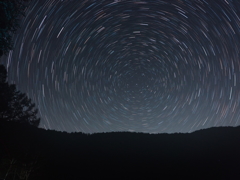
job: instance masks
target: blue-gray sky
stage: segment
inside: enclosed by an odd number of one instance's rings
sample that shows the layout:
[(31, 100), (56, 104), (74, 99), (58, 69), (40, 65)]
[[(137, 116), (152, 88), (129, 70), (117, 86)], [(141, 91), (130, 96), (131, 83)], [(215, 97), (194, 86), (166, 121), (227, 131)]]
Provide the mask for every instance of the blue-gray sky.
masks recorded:
[(18, 89), (28, 94), (36, 104), (41, 118), (40, 127), (44, 128), (70, 132), (79, 131), (88, 133), (112, 131), (131, 131), (157, 133), (189, 132), (214, 126), (235, 126), (240, 125), (240, 60), (239, 56), (240, 44), (240, 2), (236, 0), (150, 0), (146, 1), (134, 0), (87, 0), (83, 1), (75, 0), (39, 0), (32, 3), (28, 8), (17, 33), (14, 37), (14, 50), (10, 52), (8, 56), (2, 59), (9, 70), (9, 82), (16, 83)]

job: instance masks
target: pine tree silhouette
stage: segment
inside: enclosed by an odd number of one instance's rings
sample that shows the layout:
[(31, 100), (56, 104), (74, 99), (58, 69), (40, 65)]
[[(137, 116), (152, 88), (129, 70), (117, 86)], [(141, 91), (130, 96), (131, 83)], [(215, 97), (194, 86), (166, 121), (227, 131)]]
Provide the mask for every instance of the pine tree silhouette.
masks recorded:
[(24, 10), (27, 6), (27, 3), (31, 1), (29, 0), (0, 0), (0, 56), (5, 55), (7, 55), (8, 51), (13, 49), (12, 35), (14, 34), (19, 27), (20, 20), (21, 16), (24, 16)]
[(21, 92), (16, 90), (16, 86), (15, 84), (11, 84), (9, 85), (7, 81), (7, 71), (4, 65), (0, 65), (0, 120), (5, 121), (12, 121), (22, 123), (27, 123), (38, 127), (40, 122), (40, 118), (37, 118), (37, 115), (38, 111), (35, 107), (35, 104), (30, 101), (32, 100), (28, 98), (25, 93), (21, 93)]

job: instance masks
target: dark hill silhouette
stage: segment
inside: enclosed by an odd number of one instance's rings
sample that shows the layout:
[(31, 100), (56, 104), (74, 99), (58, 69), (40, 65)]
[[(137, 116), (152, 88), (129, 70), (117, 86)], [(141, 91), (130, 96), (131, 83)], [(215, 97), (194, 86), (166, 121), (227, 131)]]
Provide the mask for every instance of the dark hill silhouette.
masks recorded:
[(212, 128), (201, 130), (188, 134), (179, 133), (171, 134), (150, 134), (123, 132), (101, 133), (89, 135), (81, 133), (70, 133), (47, 130), (40, 129), (26, 124), (19, 124), (11, 122), (1, 122), (0, 127), (0, 178), (4, 178), (12, 162), (13, 162), (6, 180), (15, 178), (29, 174), (29, 180), (53, 180), (101, 179), (109, 178), (114, 179), (169, 179), (173, 177), (180, 179), (240, 179), (240, 127), (224, 127)]

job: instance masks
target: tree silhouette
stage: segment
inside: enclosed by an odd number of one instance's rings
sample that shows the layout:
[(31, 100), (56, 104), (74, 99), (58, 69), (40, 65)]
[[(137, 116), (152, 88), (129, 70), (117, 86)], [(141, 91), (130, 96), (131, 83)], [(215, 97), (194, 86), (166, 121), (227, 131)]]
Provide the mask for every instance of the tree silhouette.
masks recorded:
[(21, 92), (16, 90), (16, 86), (15, 84), (11, 84), (9, 85), (7, 81), (7, 71), (4, 65), (0, 65), (0, 120), (5, 121), (11, 121), (31, 124), (29, 125), (39, 126), (40, 120), (41, 119), (37, 117), (38, 110), (35, 108), (35, 104), (30, 101), (32, 100), (28, 98), (25, 93), (21, 93)]
[(20, 15), (24, 16), (24, 10), (26, 7), (26, 2), (28, 2), (31, 0), (0, 0), (0, 55), (1, 57), (4, 53), (5, 55), (10, 51), (8, 50), (12, 50), (13, 45), (12, 44), (12, 34), (16, 32), (16, 31), (19, 26), (19, 18), (22, 16)]

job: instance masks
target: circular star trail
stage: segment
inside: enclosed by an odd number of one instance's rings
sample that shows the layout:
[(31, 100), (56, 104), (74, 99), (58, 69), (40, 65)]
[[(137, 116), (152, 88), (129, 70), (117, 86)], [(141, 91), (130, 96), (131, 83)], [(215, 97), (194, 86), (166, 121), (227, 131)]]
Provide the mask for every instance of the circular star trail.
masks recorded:
[(240, 124), (240, 83), (240, 60), (239, 56), (240, 28), (240, 3), (236, 0), (151, 0), (147, 1), (133, 0), (87, 0), (83, 1), (73, 0), (49, 0), (47, 1), (35, 1), (26, 10), (26, 16), (22, 21), (20, 30), (14, 37), (14, 49), (4, 60), (9, 72), (9, 81), (16, 84), (21, 91), (27, 93), (37, 105), (41, 119), (41, 127), (69, 132), (80, 131), (88, 133), (114, 131), (130, 131), (156, 133), (189, 132), (214, 126), (236, 126)]

